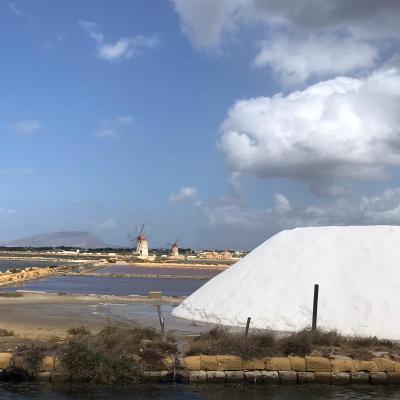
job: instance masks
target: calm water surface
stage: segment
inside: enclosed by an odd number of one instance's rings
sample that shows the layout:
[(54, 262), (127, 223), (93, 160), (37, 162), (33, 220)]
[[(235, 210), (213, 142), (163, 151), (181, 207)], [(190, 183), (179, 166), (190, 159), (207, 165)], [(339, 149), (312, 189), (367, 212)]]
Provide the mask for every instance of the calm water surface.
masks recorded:
[(126, 400), (130, 399), (147, 400), (237, 400), (245, 399), (250, 400), (319, 400), (326, 399), (337, 400), (341, 399), (354, 400), (400, 399), (400, 388), (392, 387), (374, 387), (369, 385), (357, 387), (334, 387), (314, 385), (285, 387), (281, 386), (244, 386), (198, 386), (192, 386), (170, 385), (121, 389), (81, 388), (62, 388), (58, 389), (48, 386), (29, 386), (0, 387), (0, 399), (9, 400), (35, 399), (46, 400), (61, 400), (84, 399), (107, 400)]
[(58, 276), (60, 277), (45, 278), (18, 284), (2, 289), (2, 291), (28, 290), (55, 293), (64, 292), (74, 294), (98, 294), (119, 295), (123, 296), (132, 295), (147, 295), (149, 291), (161, 291), (164, 295), (180, 297), (181, 296), (188, 296), (204, 284), (206, 280), (174, 279), (136, 278), (121, 278), (103, 277), (81, 276)]
[(215, 269), (203, 269), (185, 268), (181, 267), (177, 268), (155, 267), (133, 266), (125, 265), (116, 265), (114, 266), (109, 266), (101, 268), (96, 270), (97, 273), (120, 274), (148, 274), (165, 275), (196, 276), (207, 277), (211, 278), (223, 271)]

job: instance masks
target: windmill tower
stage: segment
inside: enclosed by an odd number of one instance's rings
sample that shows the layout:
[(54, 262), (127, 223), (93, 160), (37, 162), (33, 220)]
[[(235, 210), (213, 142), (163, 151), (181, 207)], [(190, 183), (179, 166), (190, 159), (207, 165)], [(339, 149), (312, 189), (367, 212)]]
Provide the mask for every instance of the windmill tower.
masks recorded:
[(148, 242), (144, 234), (144, 223), (141, 227), (140, 232), (137, 228), (137, 234), (134, 236), (130, 236), (130, 238), (134, 245), (136, 245), (136, 251), (133, 253), (141, 257), (147, 257), (149, 256), (148, 251)]
[(179, 239), (177, 239), (172, 246), (171, 251), (171, 256), (174, 257), (179, 257), (179, 249), (178, 245)]

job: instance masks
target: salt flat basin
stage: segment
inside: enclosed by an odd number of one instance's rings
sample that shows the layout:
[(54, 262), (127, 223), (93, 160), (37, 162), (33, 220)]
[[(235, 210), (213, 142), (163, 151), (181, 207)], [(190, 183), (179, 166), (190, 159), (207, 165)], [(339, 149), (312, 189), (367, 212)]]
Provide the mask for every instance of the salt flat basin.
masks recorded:
[(62, 292), (74, 294), (104, 294), (125, 296), (130, 295), (147, 295), (149, 291), (161, 291), (165, 296), (178, 297), (188, 296), (204, 284), (207, 280), (194, 279), (196, 280), (184, 279), (128, 278), (99, 277), (87, 276), (58, 276), (20, 283), (2, 289), (2, 291), (12, 291), (21, 290), (40, 291), (48, 293), (57, 293)]
[(185, 267), (151, 267), (131, 265), (112, 265), (97, 269), (95, 272), (101, 274), (143, 274), (162, 275), (185, 276), (194, 276), (209, 277), (211, 278), (219, 274), (223, 270), (219, 269)]

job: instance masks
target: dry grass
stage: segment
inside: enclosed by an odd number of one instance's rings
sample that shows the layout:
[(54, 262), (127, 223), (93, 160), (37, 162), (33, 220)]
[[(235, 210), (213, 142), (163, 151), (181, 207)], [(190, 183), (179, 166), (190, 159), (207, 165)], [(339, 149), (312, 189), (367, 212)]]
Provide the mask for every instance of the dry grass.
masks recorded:
[(2, 328), (0, 328), (0, 337), (6, 337), (15, 336), (15, 335), (14, 331)]
[(400, 354), (400, 347), (387, 340), (380, 340), (375, 337), (359, 337), (361, 336), (348, 337), (344, 336), (335, 330), (329, 330), (317, 329), (314, 333), (309, 329), (305, 329), (277, 338), (270, 332), (252, 332), (246, 341), (243, 333), (235, 333), (230, 331), (226, 328), (217, 327), (197, 337), (190, 340), (187, 355), (206, 354), (210, 355), (223, 354), (239, 355), (245, 358), (258, 357), (276, 355), (293, 355), (304, 356), (313, 353), (328, 356), (332, 354), (340, 354), (362, 359), (372, 359), (374, 351), (398, 351)]
[(23, 297), (23, 294), (19, 292), (0, 292), (0, 297), (11, 298), (16, 298)]
[(104, 384), (132, 382), (137, 379), (139, 371), (143, 369), (161, 369), (163, 359), (168, 355), (177, 353), (176, 343), (172, 337), (168, 337), (166, 341), (162, 341), (160, 335), (152, 329), (133, 328), (128, 326), (113, 324), (105, 327), (97, 334), (90, 333), (86, 328), (78, 327), (69, 329), (70, 336), (64, 349), (62, 360), (65, 370), (70, 373), (72, 379), (77, 381)]

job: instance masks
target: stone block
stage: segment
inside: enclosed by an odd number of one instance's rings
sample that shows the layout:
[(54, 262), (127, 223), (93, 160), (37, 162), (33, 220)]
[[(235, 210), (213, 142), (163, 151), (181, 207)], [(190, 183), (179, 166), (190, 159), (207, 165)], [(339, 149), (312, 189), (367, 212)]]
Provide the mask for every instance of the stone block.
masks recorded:
[(224, 371), (220, 371), (216, 370), (214, 371), (207, 371), (207, 382), (210, 383), (224, 383), (225, 381), (225, 373)]
[(192, 383), (203, 383), (207, 382), (207, 372), (203, 370), (198, 370), (194, 371), (189, 371), (189, 382)]
[(289, 359), (286, 357), (270, 357), (266, 362), (266, 370), (275, 371), (291, 371), (291, 365)]
[(331, 384), (331, 372), (315, 372), (315, 381), (316, 383), (327, 384)]
[(350, 379), (352, 384), (364, 384), (369, 382), (369, 374), (366, 372), (361, 371), (359, 372), (354, 372), (350, 374)]
[(264, 370), (266, 367), (266, 363), (269, 362), (270, 358), (259, 358), (255, 359), (254, 360), (254, 369), (257, 370)]
[(143, 371), (141, 374), (141, 378), (146, 381), (151, 382), (160, 382), (162, 378), (161, 376), (161, 372), (159, 371)]
[(248, 371), (244, 372), (244, 378), (246, 382), (255, 384), (258, 383), (262, 383), (262, 376), (260, 371), (256, 370), (252, 371)]
[(285, 384), (293, 384), (297, 383), (297, 373), (294, 371), (289, 371), (291, 370), (287, 371), (278, 371), (280, 383)]
[(331, 374), (331, 384), (334, 385), (350, 384), (350, 373), (346, 372), (334, 372), (332, 373)]
[(255, 364), (254, 359), (243, 359), (243, 370), (254, 370)]
[(36, 377), (37, 377), (38, 380), (43, 381), (47, 381), (47, 382), (51, 381), (52, 373), (50, 372), (38, 372)]
[(288, 358), (291, 366), (291, 370), (293, 371), (302, 372), (306, 371), (306, 362), (304, 358), (302, 357), (293, 356), (289, 356)]
[(332, 359), (331, 362), (331, 371), (334, 372), (356, 372), (356, 363), (351, 359)]
[(378, 372), (379, 370), (377, 365), (374, 361), (356, 360), (355, 359), (355, 364), (356, 372), (360, 371), (371, 372)]
[(297, 372), (298, 383), (302, 384), (303, 383), (314, 383), (315, 381), (315, 373), (313, 372)]
[(162, 367), (166, 369), (172, 370), (174, 368), (175, 364), (175, 359), (174, 357), (170, 355), (163, 358), (162, 363)]
[(390, 384), (400, 384), (400, 373), (398, 372), (387, 372), (387, 383)]
[(234, 371), (239, 371), (243, 370), (243, 361), (241, 357), (236, 356), (232, 356), (226, 355), (228, 356), (217, 356), (218, 366), (218, 370), (220, 370), (227, 371), (225, 370)]
[(225, 374), (226, 382), (230, 383), (243, 382), (244, 380), (244, 372), (242, 371), (225, 371)]
[(394, 372), (400, 372), (400, 362), (396, 361), (394, 361)]
[(200, 355), (201, 363), (201, 369), (209, 371), (217, 371), (218, 369), (218, 360), (217, 356)]
[(0, 369), (3, 369), (7, 368), (10, 364), (12, 356), (12, 354), (7, 352), (3, 352), (1, 353), (0, 354)]
[(331, 372), (331, 365), (329, 359), (323, 357), (315, 356), (305, 356), (307, 372)]
[(387, 374), (384, 372), (370, 372), (370, 383), (375, 384), (386, 384), (387, 382)]
[(201, 360), (200, 356), (188, 356), (183, 358), (182, 366), (186, 369), (195, 371), (197, 370), (201, 370)]
[(268, 384), (279, 383), (279, 376), (278, 371), (267, 371), (263, 370), (265, 371), (261, 371), (262, 381), (263, 383)]
[(394, 372), (394, 361), (387, 358), (381, 357), (378, 358), (371, 359), (376, 363), (376, 364), (378, 368), (379, 372)]

